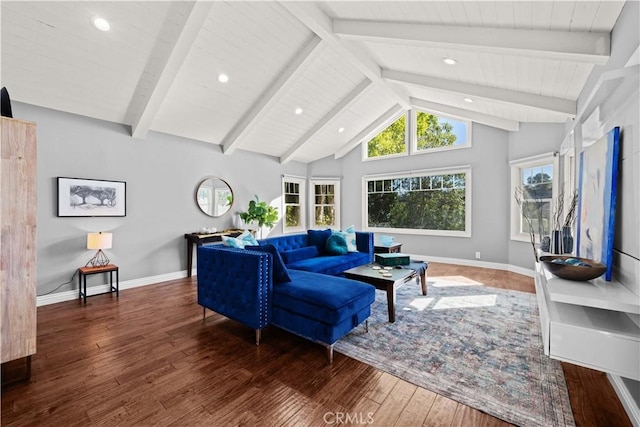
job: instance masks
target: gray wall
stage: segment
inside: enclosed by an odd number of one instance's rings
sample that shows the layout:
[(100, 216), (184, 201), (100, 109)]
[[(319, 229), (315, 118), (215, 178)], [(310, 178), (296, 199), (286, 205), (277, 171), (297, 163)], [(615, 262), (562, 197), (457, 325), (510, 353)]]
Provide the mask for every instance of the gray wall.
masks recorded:
[[(475, 123), (472, 129), (473, 147), (466, 149), (462, 149), (390, 159), (363, 162), (360, 146), (353, 150), (345, 157), (337, 161), (341, 163), (343, 179), (342, 190), (342, 223), (346, 225), (355, 224), (357, 228), (362, 228), (362, 220), (361, 207), (363, 202), (362, 177), (371, 174), (389, 173), (466, 165), (472, 165), (472, 234), (471, 238), (457, 237), (427, 236), (407, 234), (396, 234), (396, 240), (403, 243), (403, 252), (426, 256), (465, 259), (475, 259), (475, 251), (481, 252), (483, 261), (502, 263), (508, 263), (507, 248), (509, 233), (509, 204), (506, 195), (509, 191), (508, 146), (509, 139), (508, 132)], [(309, 174), (323, 175), (324, 171), (334, 167), (328, 158), (310, 165)]]
[[(230, 156), (221, 153), (219, 146), (152, 132), (143, 140), (131, 138), (126, 126), (15, 102), (13, 106), (14, 117), (35, 122), (38, 130), (38, 224), (37, 228), (38, 270), (38, 295), (48, 292), (70, 279), (77, 268), (84, 265), (95, 253), (86, 249), (86, 232), (109, 231), (113, 233), (113, 249), (105, 251), (111, 260), (120, 266), (120, 280), (127, 280), (178, 272), (186, 269), (185, 233), (199, 230), (203, 226), (221, 229), (233, 226), (233, 212), (244, 210), (255, 193), (263, 200), (279, 201), (282, 172), (306, 176), (306, 165), (297, 162), (281, 165), (277, 159), (240, 150)], [(56, 180), (57, 176), (127, 181), (127, 216), (118, 218), (61, 218), (56, 216)], [(195, 189), (199, 182), (208, 175), (216, 175), (228, 181), (234, 192), (235, 200), (230, 212), (220, 218), (211, 218), (201, 212), (195, 203)], [(77, 288), (74, 283), (61, 287), (59, 292)], [(279, 232), (279, 223), (274, 232)]]
[[(509, 132), (509, 142), (508, 155), (509, 161), (517, 160), (541, 154), (558, 151), (565, 135), (565, 123), (521, 123), (519, 132)], [(530, 242), (513, 241), (509, 239), (508, 246), (508, 263), (517, 266), (533, 270), (535, 261)], [(510, 204), (513, 197), (510, 187), (508, 197)], [(557, 174), (557, 178), (561, 177), (558, 169)], [(505, 178), (510, 180), (510, 175)], [(507, 227), (511, 227), (508, 221)]]

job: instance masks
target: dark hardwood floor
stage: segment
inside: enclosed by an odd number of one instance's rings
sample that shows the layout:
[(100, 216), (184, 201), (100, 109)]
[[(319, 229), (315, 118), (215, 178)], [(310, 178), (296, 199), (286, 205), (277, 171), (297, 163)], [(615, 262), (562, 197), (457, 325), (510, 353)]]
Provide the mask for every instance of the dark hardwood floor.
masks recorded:
[[(244, 425), (281, 426), (316, 426), (365, 424), (379, 426), (499, 426), (507, 423), (337, 353), (332, 366), (327, 365), (322, 347), (275, 328), (265, 329), (260, 347), (254, 345), (254, 331), (209, 311), (202, 323), (202, 308), (196, 304), (195, 277), (121, 291), (120, 296), (102, 295), (89, 298), (86, 305), (73, 301), (38, 308), (38, 351), (32, 360), (32, 380), (28, 383), (13, 386), (2, 391), (1, 426), (138, 426), (142, 425), (209, 426)], [(577, 426), (632, 426), (604, 374), (572, 365), (563, 364)], [(462, 276), (491, 286), (534, 292), (533, 279), (503, 271), (430, 263), (428, 276)]]

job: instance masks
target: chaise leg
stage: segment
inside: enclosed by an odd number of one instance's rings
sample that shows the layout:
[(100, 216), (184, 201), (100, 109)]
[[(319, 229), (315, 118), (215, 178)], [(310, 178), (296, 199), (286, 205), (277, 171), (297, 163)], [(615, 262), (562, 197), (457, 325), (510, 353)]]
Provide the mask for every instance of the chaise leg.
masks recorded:
[(328, 362), (331, 365), (333, 362), (333, 345), (325, 345)]
[(203, 305), (203, 315), (202, 319), (203, 323), (205, 321), (206, 313), (206, 309)]
[(255, 335), (256, 345), (259, 346), (261, 337), (261, 329), (256, 329), (255, 331)]
[(369, 319), (365, 320), (365, 332), (367, 333), (369, 332), (368, 325), (368, 320)]

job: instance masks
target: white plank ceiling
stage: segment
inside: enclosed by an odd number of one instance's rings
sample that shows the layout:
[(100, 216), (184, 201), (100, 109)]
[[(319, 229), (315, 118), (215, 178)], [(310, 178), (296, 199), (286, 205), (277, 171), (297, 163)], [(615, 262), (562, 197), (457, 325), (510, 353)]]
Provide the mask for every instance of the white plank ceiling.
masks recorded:
[[(376, 134), (404, 109), (415, 108), (460, 117), (508, 130), (517, 130), (520, 122), (562, 122), (576, 115), (576, 100), (592, 68), (608, 60), (611, 31), (623, 7), (624, 1), (422, 1), (401, 2), (363, 1), (346, 2), (204, 1), (39, 2), (1, 1), (1, 46), (0, 81), (14, 100), (128, 125), (134, 138), (144, 138), (150, 130), (212, 143), (228, 155), (239, 149), (261, 153), (287, 161), (311, 162), (327, 156), (341, 157)], [(108, 19), (112, 28), (106, 33), (90, 25), (95, 15)], [(455, 66), (443, 64), (442, 58), (456, 58)], [(222, 72), (230, 77), (227, 83), (217, 81)]]

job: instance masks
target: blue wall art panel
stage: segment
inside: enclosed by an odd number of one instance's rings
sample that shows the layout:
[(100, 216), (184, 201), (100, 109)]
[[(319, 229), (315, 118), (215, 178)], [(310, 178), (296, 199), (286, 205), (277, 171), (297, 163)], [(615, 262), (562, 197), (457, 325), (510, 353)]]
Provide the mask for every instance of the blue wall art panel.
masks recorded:
[(606, 265), (605, 279), (610, 282), (612, 275), (614, 228), (620, 135), (620, 127), (615, 127), (603, 137), (583, 150), (580, 155), (579, 178), (579, 209), (577, 221), (577, 256), (592, 259)]

